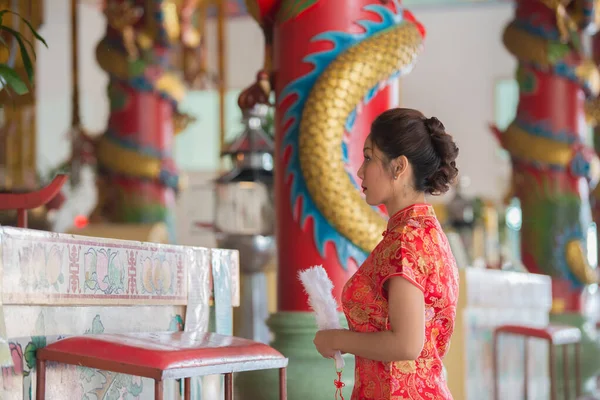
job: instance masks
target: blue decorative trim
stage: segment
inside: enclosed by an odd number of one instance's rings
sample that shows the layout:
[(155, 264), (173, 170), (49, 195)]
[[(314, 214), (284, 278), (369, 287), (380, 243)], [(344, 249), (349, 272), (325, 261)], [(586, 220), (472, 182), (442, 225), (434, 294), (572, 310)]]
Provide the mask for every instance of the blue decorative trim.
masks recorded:
[(581, 152), (577, 152), (574, 156), (570, 163), (569, 167), (573, 175), (586, 178), (587, 179), (591, 178), (591, 173), (592, 167), (590, 162)]
[[(586, 248), (586, 238), (581, 229), (581, 223), (578, 221), (570, 227), (566, 228), (563, 232), (556, 236), (554, 250), (555, 269), (559, 274), (561, 276), (566, 278), (571, 284), (573, 289), (583, 288), (584, 286), (579, 279), (574, 274), (570, 268), (566, 256), (566, 244), (573, 239), (583, 244), (584, 252)], [(588, 224), (585, 226), (589, 226), (589, 222)]]
[[(160, 183), (177, 191), (179, 186), (179, 176), (177, 171), (172, 169), (163, 167), (159, 172), (157, 179)], [(110, 129), (105, 136), (105, 139), (109, 141), (122, 148), (130, 150), (135, 151), (144, 155), (153, 157), (159, 160), (163, 160), (170, 157), (155, 157), (155, 155), (149, 154), (146, 152), (140, 151), (141, 149), (132, 145), (131, 142), (127, 142), (117, 139), (112, 135)], [(129, 175), (116, 171), (110, 170), (125, 177)], [(105, 168), (110, 169), (106, 165)], [(145, 178), (138, 178), (143, 180)]]
[[(548, 124), (545, 120), (535, 124), (529, 124), (525, 122), (518, 116), (514, 123), (524, 131), (533, 136), (541, 137), (552, 140), (558, 143), (562, 143), (570, 145), (581, 143), (581, 139), (576, 137), (570, 136), (569, 133), (563, 131), (556, 133), (552, 133), (548, 128)], [(591, 164), (582, 149), (574, 153), (566, 169), (574, 176), (583, 177), (587, 179), (591, 179)], [(565, 171), (565, 166), (526, 161), (526, 163), (538, 169), (547, 168), (553, 171)]]
[(553, 132), (550, 126), (550, 122), (542, 120), (534, 123), (525, 121), (528, 117), (525, 115), (517, 115), (516, 119), (514, 122), (519, 128), (534, 136), (550, 139), (564, 143), (571, 144), (581, 141), (574, 132), (562, 131)]
[(165, 100), (170, 103), (173, 108), (176, 109), (178, 108), (178, 102), (171, 96), (167, 93), (163, 91), (158, 90), (154, 87), (152, 82), (143, 75), (132, 76), (127, 79), (122, 79), (115, 76), (111, 75), (111, 80), (117, 81), (122, 83), (131, 87), (135, 90), (141, 92), (151, 92), (159, 95), (161, 99)]
[(560, 76), (568, 79), (574, 82), (580, 82), (580, 81), (576, 74), (575, 67), (567, 64), (565, 62), (559, 61), (553, 65), (553, 69), (556, 74)]
[(347, 132), (351, 132), (354, 125), (356, 121), (358, 114), (356, 107), (349, 115), (346, 121), (345, 129)]
[(549, 26), (537, 25), (533, 25), (531, 21), (516, 20), (512, 22), (514, 27), (524, 31), (532, 35), (548, 40), (559, 42), (560, 40), (560, 33), (557, 28)]
[(342, 142), (342, 147), (341, 145), (342, 153), (342, 160), (344, 164), (349, 164), (349, 154), (348, 145), (346, 142)]
[(126, 139), (117, 137), (114, 131), (109, 128), (105, 134), (106, 139), (120, 147), (157, 159), (171, 158), (170, 152), (162, 152), (152, 147), (148, 146), (142, 146), (138, 144), (131, 140)]
[[(551, 72), (555, 75), (568, 80), (582, 87), (589, 96), (590, 91), (591, 93), (590, 84), (587, 82), (583, 81), (577, 77), (576, 72), (576, 67), (568, 65), (562, 62), (556, 62), (552, 67)], [(546, 71), (546, 69), (536, 63), (520, 60), (519, 63), (523, 65), (527, 65), (539, 71)]]
[(172, 172), (165, 169), (162, 169), (159, 174), (159, 181), (164, 184), (164, 185), (173, 189), (177, 191), (179, 186), (179, 176), (176, 174)]
[(549, 170), (555, 172), (562, 172), (566, 173), (566, 169), (562, 166), (553, 164), (548, 164), (542, 163), (538, 161), (532, 161), (513, 156), (511, 156), (513, 163), (531, 167), (541, 171)]
[[(381, 20), (377, 21), (362, 20), (356, 22), (366, 30), (362, 33), (326, 32), (315, 36), (311, 41), (330, 41), (333, 45), (333, 49), (308, 55), (304, 61), (314, 66), (312, 71), (289, 83), (280, 94), (279, 100), (280, 104), (290, 96), (296, 95), (296, 99), (286, 111), (282, 120), (282, 126), (291, 123), (284, 135), (282, 145), (283, 149), (290, 147), (292, 151), (286, 170), (286, 177), (291, 176), (292, 182), (290, 200), (293, 206), (302, 198), (302, 208), (300, 212), (299, 223), (303, 225), (308, 217), (313, 218), (315, 244), (322, 257), (325, 253), (325, 246), (328, 241), (334, 244), (342, 267), (347, 270), (349, 258), (353, 259), (360, 265), (366, 258), (367, 254), (339, 233), (324, 217), (317, 208), (310, 196), (301, 170), (298, 150), (301, 118), (306, 101), (317, 80), (329, 65), (342, 53), (357, 44), (375, 34), (403, 23), (402, 10), (397, 14), (382, 5), (368, 5), (363, 8), (376, 14)], [(350, 131), (356, 119), (356, 109), (348, 116), (346, 127)], [(375, 95), (377, 88), (367, 93), (366, 99), (370, 100)], [(347, 151), (343, 144), (341, 150), (347, 161)]]

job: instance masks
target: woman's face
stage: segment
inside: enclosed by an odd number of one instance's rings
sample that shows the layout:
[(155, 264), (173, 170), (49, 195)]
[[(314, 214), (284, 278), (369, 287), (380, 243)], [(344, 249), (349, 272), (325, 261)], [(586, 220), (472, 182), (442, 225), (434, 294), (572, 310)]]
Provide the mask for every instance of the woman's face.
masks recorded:
[(358, 176), (361, 180), (361, 186), (366, 198), (366, 202), (370, 205), (375, 206), (386, 203), (392, 196), (393, 192), (393, 177), (383, 154), (372, 142), (370, 138), (367, 138), (364, 145), (363, 152), (364, 159), (362, 164), (357, 173)]

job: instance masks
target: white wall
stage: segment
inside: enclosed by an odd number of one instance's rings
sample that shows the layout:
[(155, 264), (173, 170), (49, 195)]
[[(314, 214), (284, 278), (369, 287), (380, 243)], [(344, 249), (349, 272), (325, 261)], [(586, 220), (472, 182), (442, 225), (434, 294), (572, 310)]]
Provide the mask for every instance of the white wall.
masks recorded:
[(499, 4), (484, 6), (447, 8), (438, 11), (414, 9), (414, 15), (427, 27), (425, 49), (415, 68), (402, 82), (402, 105), (422, 110), (425, 114), (437, 116), (455, 137), (460, 149), (458, 164), (461, 173), (470, 178), (472, 183), (467, 192), (491, 197), (500, 200), (506, 191), (510, 169), (509, 161), (499, 148), (487, 125), (495, 121), (494, 88), (497, 80), (513, 77), (517, 62), (504, 48), (501, 41), (502, 31), (513, 15), (512, 4)]
[[(461, 150), (459, 166), (463, 174), (470, 177), (473, 182), (468, 192), (500, 199), (505, 190), (509, 169), (508, 161), (501, 155), (486, 125), (494, 120), (494, 86), (496, 80), (512, 76), (516, 63), (501, 45), (502, 30), (512, 16), (512, 6), (506, 4), (437, 8), (412, 8), (415, 14), (427, 27), (428, 33), (424, 51), (414, 71), (401, 82), (403, 105), (420, 109), (429, 115), (437, 115), (455, 136)], [(67, 135), (70, 119), (70, 33), (69, 0), (46, 0), (46, 21), (41, 31), (50, 46), (49, 50), (40, 49), (38, 56), (38, 148), (39, 164), (42, 171), (57, 164), (69, 155)], [(105, 19), (91, 1), (80, 6), (81, 23), (80, 68), (83, 121), (87, 129), (93, 132), (101, 132), (105, 125), (108, 114), (106, 91), (107, 77), (95, 61), (95, 46), (104, 34)], [(257, 70), (263, 65), (262, 32), (250, 17), (230, 21), (227, 30), (229, 41), (227, 55), (229, 87), (238, 90), (253, 81)], [(198, 169), (215, 164), (218, 138), (216, 106), (213, 110), (199, 109), (191, 99), (186, 108), (196, 109), (202, 120), (177, 139), (182, 164)], [(214, 21), (209, 21), (208, 29), (209, 66), (216, 69), (216, 27)], [(208, 148), (210, 154), (201, 153)]]
[[(38, 102), (37, 106), (38, 128), (38, 167), (43, 171), (55, 166), (68, 157), (70, 153), (68, 135), (71, 118), (71, 47), (70, 0), (45, 0), (45, 22), (39, 32), (46, 39), (49, 49), (38, 46), (36, 85)], [(82, 119), (86, 129), (93, 133), (100, 133), (105, 127), (108, 115), (108, 100), (106, 94), (107, 76), (99, 67), (95, 58), (95, 48), (104, 33), (105, 21), (95, 2), (88, 1), (79, 6), (80, 21), (79, 50), (79, 75)]]

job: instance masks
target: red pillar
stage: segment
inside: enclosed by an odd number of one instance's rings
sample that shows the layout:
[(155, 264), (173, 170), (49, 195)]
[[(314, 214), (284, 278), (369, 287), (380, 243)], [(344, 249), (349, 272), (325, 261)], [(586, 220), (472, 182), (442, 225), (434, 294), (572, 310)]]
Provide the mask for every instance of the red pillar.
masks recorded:
[[(308, 311), (308, 306), (303, 289), (297, 278), (298, 271), (314, 265), (323, 265), (335, 285), (334, 293), (338, 299), (345, 283), (380, 239), (385, 226), (385, 216), (381, 211), (370, 208), (361, 197), (356, 172), (362, 162), (362, 147), (373, 119), (381, 112), (397, 105), (397, 77), (400, 71), (407, 73), (419, 52), (424, 33), (421, 26), (415, 23), (411, 15), (396, 7), (393, 1), (363, 0), (327, 0), (304, 6), (292, 1), (247, 1), (250, 10), (264, 29), (270, 54), (276, 98), (276, 177), (275, 190), (277, 214), (277, 233), (279, 276), (279, 311)], [(385, 61), (380, 59), (378, 66), (375, 55), (382, 51), (386, 52)], [(402, 38), (397, 33), (400, 29), (409, 33)], [(391, 60), (389, 68), (381, 68), (381, 64)], [(392, 59), (400, 53), (405, 57), (400, 60)], [(377, 36), (388, 40), (377, 44)], [(375, 35), (391, 27), (384, 35)], [(351, 73), (353, 64), (358, 74)]]
[[(355, 174), (362, 162), (362, 148), (372, 121), (380, 113), (397, 105), (398, 75), (408, 73), (421, 48), (424, 32), (409, 14), (388, 0), (318, 0), (313, 2), (288, 0), (246, 0), (251, 14), (257, 18), (265, 33), (267, 52), (265, 68), (271, 71), (276, 97), (275, 136), (275, 191), (278, 258), (278, 311), (269, 318), (268, 324), (276, 340), (271, 344), (290, 359), (288, 388), (290, 398), (331, 399), (335, 374), (331, 360), (322, 359), (311, 344), (316, 330), (313, 314), (308, 312), (307, 298), (297, 276), (299, 271), (314, 265), (323, 265), (334, 284), (334, 294), (339, 300), (344, 284), (380, 240), (386, 225), (385, 213), (366, 205)], [(251, 398), (274, 399), (272, 376), (245, 374), (237, 381)], [(348, 387), (352, 386), (353, 359), (348, 357), (343, 380)]]
[(172, 210), (178, 185), (178, 174), (172, 155), (174, 136), (187, 118), (177, 113), (177, 106), (185, 95), (185, 86), (179, 78), (173, 59), (176, 53), (181, 52), (181, 37), (173, 34), (180, 23), (180, 15), (175, 7), (165, 7), (166, 0), (138, 0), (134, 2), (117, 0), (109, 3), (105, 11), (107, 18), (107, 33), (97, 47), (97, 59), (102, 69), (106, 71), (109, 77), (108, 95), (110, 103), (110, 113), (107, 131), (96, 143), (96, 152), (99, 176), (99, 203), (94, 215), (113, 222), (128, 223), (146, 223), (165, 222), (172, 230), (173, 226)]
[(510, 152), (513, 165), (513, 182), (515, 195), (520, 199), (523, 213), (522, 234), (522, 251), (524, 264), (530, 272), (550, 275), (553, 279), (554, 298), (557, 306), (567, 311), (580, 312), (580, 295), (584, 286), (595, 281), (595, 272), (587, 262), (586, 241), (587, 232), (592, 221), (589, 200), (589, 184), (593, 177), (593, 166), (598, 162), (593, 150), (586, 145), (588, 130), (585, 115), (586, 99), (596, 96), (599, 89), (597, 85), (598, 71), (587, 64), (580, 47), (578, 29), (583, 29), (589, 21), (581, 20), (579, 26), (564, 25), (564, 30), (557, 21), (557, 11), (538, 1), (522, 0), (517, 2), (515, 19), (504, 31), (504, 45), (519, 61), (517, 76), (520, 92), (516, 118), (506, 131), (499, 136), (504, 147)]

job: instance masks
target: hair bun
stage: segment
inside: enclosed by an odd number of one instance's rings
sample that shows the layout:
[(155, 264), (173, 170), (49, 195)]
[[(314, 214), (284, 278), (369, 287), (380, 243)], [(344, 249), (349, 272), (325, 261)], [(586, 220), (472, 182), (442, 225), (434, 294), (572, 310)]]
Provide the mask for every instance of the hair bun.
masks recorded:
[(431, 117), (424, 120), (426, 127), (430, 134), (432, 145), (440, 160), (439, 168), (427, 179), (427, 185), (426, 192), (435, 195), (446, 193), (458, 175), (458, 170), (456, 167), (456, 159), (459, 153), (459, 150), (452, 137), (445, 131), (445, 127), (439, 119), (435, 117)]
[(436, 117), (431, 117), (424, 120), (427, 129), (432, 136), (435, 135), (442, 133), (440, 134), (446, 134), (445, 129), (445, 127), (441, 121)]

